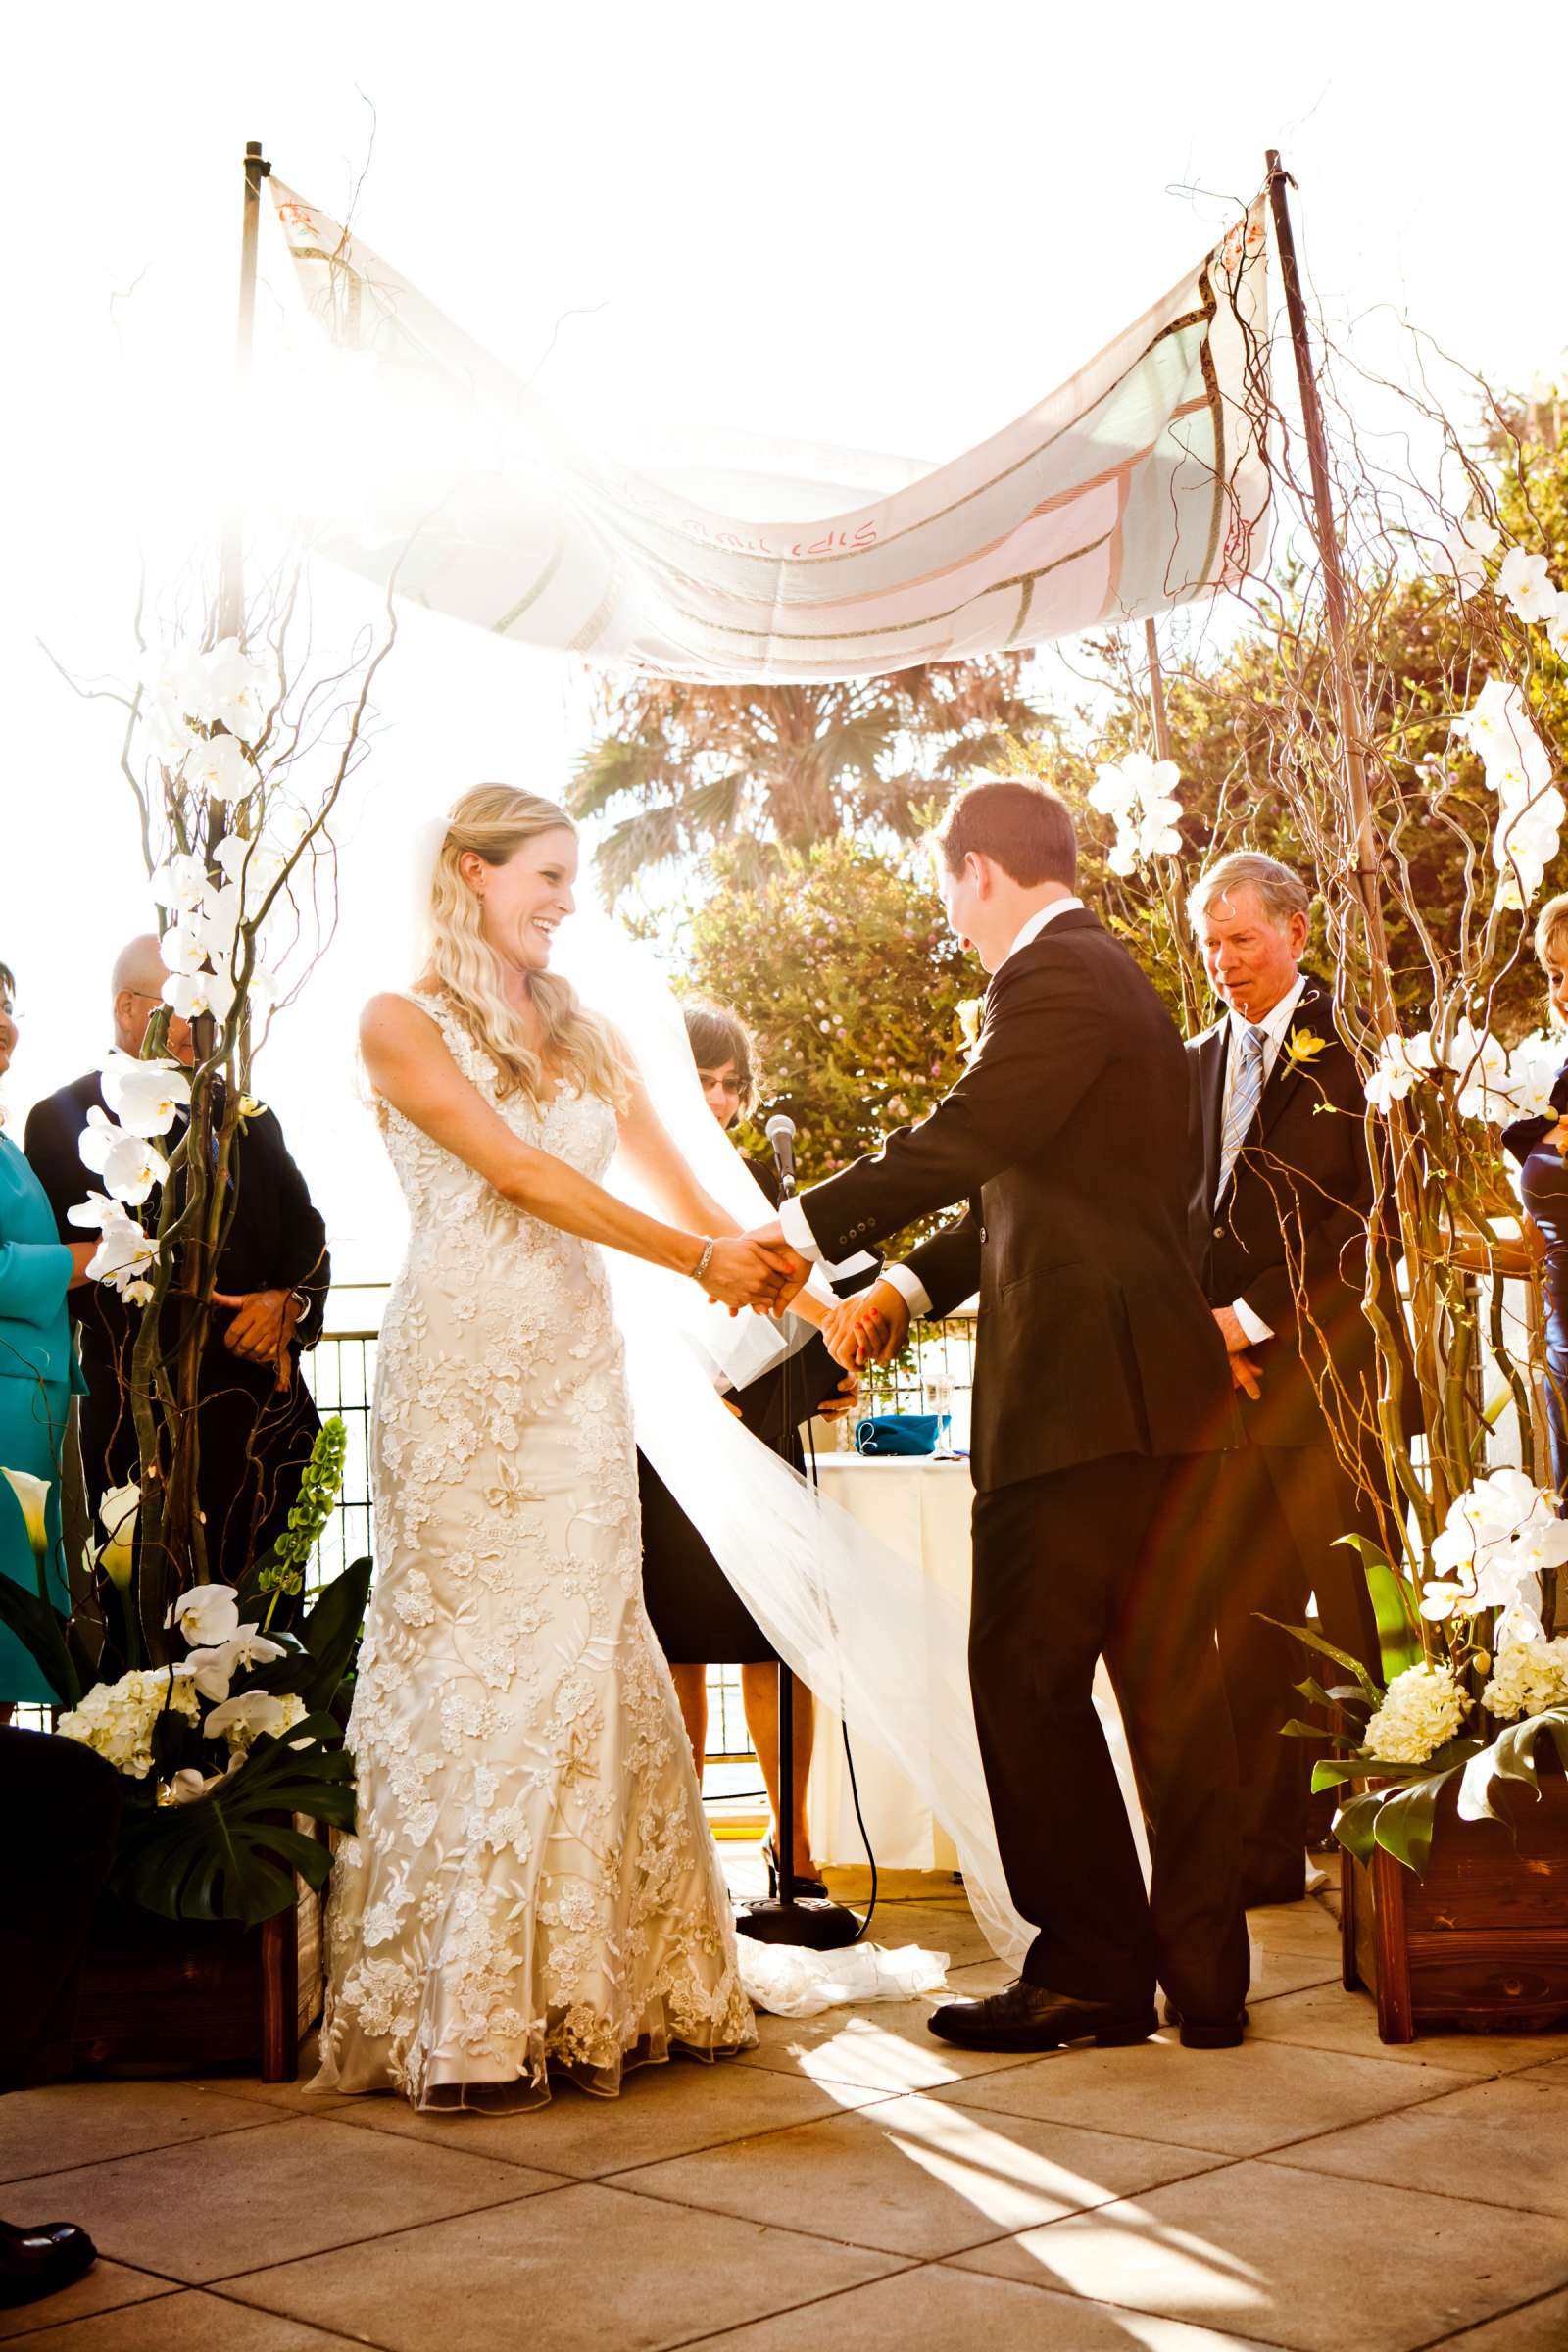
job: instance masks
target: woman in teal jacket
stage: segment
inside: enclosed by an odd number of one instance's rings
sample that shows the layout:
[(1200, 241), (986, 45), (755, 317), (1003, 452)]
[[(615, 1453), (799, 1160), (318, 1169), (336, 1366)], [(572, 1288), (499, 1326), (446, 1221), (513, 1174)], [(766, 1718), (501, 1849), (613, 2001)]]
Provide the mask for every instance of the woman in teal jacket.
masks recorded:
[[(82, 1277), (96, 1243), (62, 1244), (47, 1197), (17, 1146), (0, 1133), (0, 1467), (29, 1473), (48, 1482), (47, 1526), (51, 1594), (63, 1612), (70, 1607), (61, 1531), (61, 1459), (72, 1395), (86, 1388), (76, 1360), (66, 1304), (67, 1290)], [(8, 1627), (0, 1623), (0, 1721), (15, 1703), (48, 1703), (56, 1697), (28, 1651)], [(0, 1479), (0, 1573), (36, 1592), (36, 1569), (21, 1505), (8, 1483)], [(12, 972), (0, 963), (0, 1077), (8, 1070), (18, 1038)]]

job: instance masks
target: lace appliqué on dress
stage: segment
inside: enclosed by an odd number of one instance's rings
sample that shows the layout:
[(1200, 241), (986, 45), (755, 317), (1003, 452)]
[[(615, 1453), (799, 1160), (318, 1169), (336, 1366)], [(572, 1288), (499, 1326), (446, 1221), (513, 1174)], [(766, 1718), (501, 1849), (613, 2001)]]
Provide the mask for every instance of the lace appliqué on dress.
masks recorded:
[[(732, 1919), (667, 1669), (643, 1608), (634, 1441), (618, 1338), (599, 1250), (527, 1215), (387, 1105), (384, 1136), (409, 1207), (409, 1252), (388, 1299), (378, 1353), (371, 1448), (376, 1574), (348, 1736), (358, 1774), (358, 1829), (338, 1849), (328, 1918), (329, 1984), (317, 2088), (400, 2091), (417, 2106), (517, 2107), (549, 2098), (548, 2070), (567, 2068), (585, 2088), (612, 2095), (626, 2067), (681, 2047), (705, 2055), (751, 2045), (756, 2034), (737, 1967)], [(522, 1139), (601, 1180), (616, 1145), (614, 1113), (601, 1099), (564, 1087), (542, 1115), (518, 1097), (498, 1100), (495, 1068), (443, 999), (420, 996), (460, 1067)]]

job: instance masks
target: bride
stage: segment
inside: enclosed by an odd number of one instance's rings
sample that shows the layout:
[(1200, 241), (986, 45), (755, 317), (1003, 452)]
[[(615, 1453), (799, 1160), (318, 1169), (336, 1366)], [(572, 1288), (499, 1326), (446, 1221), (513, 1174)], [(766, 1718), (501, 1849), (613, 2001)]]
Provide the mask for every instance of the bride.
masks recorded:
[[(414, 992), (374, 997), (362, 1016), (362, 1050), (411, 1222), (408, 1254), (387, 1303), (378, 1355), (372, 1467), (377, 1570), (348, 1732), (360, 1790), (358, 1824), (335, 1860), (328, 1922), (329, 1982), (318, 2089), (400, 2091), (419, 2108), (516, 2108), (548, 2100), (551, 2070), (612, 2096), (626, 2068), (681, 2049), (710, 2057), (753, 2044), (753, 2016), (738, 1974), (732, 1917), (668, 1672), (643, 1609), (635, 1450), (619, 1337), (599, 1244), (692, 1278), (730, 1308), (772, 1304), (782, 1270), (700, 1187), (661, 1121), (621, 1039), (549, 970), (554, 930), (572, 911), (577, 837), (563, 809), (526, 792), (486, 784), (458, 800), (436, 853), (429, 910), (432, 954)], [(617, 1150), (675, 1222), (666, 1224), (609, 1194), (600, 1182)]]

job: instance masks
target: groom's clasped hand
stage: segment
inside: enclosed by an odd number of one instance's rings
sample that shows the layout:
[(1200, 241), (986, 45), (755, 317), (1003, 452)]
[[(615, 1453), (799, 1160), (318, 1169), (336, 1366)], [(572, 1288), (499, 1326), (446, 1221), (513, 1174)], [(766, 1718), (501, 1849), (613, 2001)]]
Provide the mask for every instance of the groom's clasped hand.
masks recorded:
[(776, 1226), (764, 1231), (716, 1240), (699, 1280), (710, 1297), (735, 1313), (749, 1307), (768, 1316), (781, 1312), (802, 1286), (809, 1269), (784, 1241)]

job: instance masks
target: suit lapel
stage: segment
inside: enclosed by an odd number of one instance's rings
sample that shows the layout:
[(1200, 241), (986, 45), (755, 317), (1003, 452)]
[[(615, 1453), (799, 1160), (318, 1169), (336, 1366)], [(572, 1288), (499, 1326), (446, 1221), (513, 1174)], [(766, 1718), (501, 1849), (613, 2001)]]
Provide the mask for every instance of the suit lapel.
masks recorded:
[(1310, 1064), (1293, 1059), (1288, 1050), (1290, 1036), (1300, 1030), (1321, 1038), (1334, 1035), (1326, 993), (1314, 982), (1309, 980), (1295, 1009), (1285, 1041), (1281, 1043), (1271, 1075), (1264, 1090), (1250, 1140), (1265, 1140), (1309, 1071)]
[(1226, 1015), (1198, 1043), (1199, 1086), (1205, 1200), (1212, 1204), (1218, 1185), (1226, 1067), (1228, 1053), (1229, 1021)]

